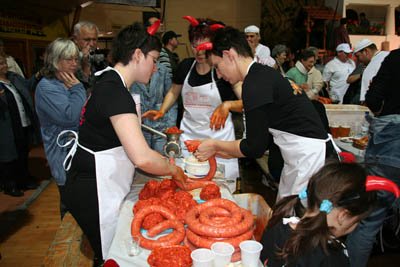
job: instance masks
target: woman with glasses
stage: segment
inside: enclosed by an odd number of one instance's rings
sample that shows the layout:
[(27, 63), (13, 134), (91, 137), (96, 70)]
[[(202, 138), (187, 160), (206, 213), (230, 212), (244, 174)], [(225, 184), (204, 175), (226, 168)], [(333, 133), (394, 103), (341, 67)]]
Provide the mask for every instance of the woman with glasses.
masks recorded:
[[(241, 96), (241, 87), (233, 89), (230, 83), (218, 77), (216, 72), (212, 67), (204, 51), (199, 51), (196, 49), (198, 45), (209, 41), (214, 31), (213, 25), (223, 26), (216, 21), (202, 18), (196, 19), (187, 15), (185, 18), (191, 23), (189, 27), (188, 33), (191, 46), (194, 57), (185, 59), (179, 64), (175, 75), (173, 79), (173, 85), (165, 97), (162, 105), (159, 110), (151, 110), (142, 115), (146, 118), (156, 120), (162, 117), (173, 105), (180, 95), (182, 96), (184, 111), (180, 127), (184, 132), (181, 136), (182, 143), (186, 140), (210, 138), (229, 141), (234, 140), (235, 136), (232, 118), (230, 111), (242, 112), (242, 105), (237, 103), (242, 101), (236, 101), (234, 90), (239, 99)], [(238, 159), (226, 159), (218, 158), (217, 163), (224, 166), (225, 176), (227, 179), (234, 180), (239, 176)], [(188, 151), (184, 149), (183, 153), (185, 157), (189, 155)]]
[[(35, 102), (37, 114), (40, 122), (42, 138), (46, 156), (50, 168), (51, 174), (59, 188), (60, 194), (62, 194), (66, 179), (66, 174), (62, 164), (68, 152), (68, 148), (62, 148), (57, 145), (57, 137), (59, 133), (65, 130), (77, 130), (79, 125), (79, 120), (81, 109), (86, 99), (86, 93), (84, 87), (74, 75), (78, 67), (79, 61), (79, 51), (74, 42), (68, 39), (58, 38), (49, 45), (46, 50), (44, 66), (41, 72), (42, 78), (36, 87), (35, 96)], [(61, 217), (65, 214), (66, 210), (65, 206), (61, 203), (60, 209)]]
[(74, 149), (71, 149), (71, 167), (67, 164), (70, 157), (68, 157), (65, 166), (68, 170), (67, 179), (63, 200), (87, 237), (95, 253), (95, 258), (100, 262), (106, 257), (114, 235), (120, 207), (125, 196), (129, 193), (136, 167), (148, 173), (156, 175), (171, 175), (176, 179), (183, 182), (183, 172), (180, 168), (170, 164), (167, 159), (149, 147), (142, 133), (135, 102), (128, 89), (135, 82), (148, 83), (152, 75), (156, 70), (156, 60), (161, 49), (161, 42), (156, 37), (151, 35), (155, 30), (146, 30), (141, 23), (136, 23), (121, 30), (119, 34), (113, 39), (112, 54), (114, 66), (97, 73), (97, 79), (92, 92), (82, 110), (80, 122), (79, 135), (71, 133), (75, 139)]

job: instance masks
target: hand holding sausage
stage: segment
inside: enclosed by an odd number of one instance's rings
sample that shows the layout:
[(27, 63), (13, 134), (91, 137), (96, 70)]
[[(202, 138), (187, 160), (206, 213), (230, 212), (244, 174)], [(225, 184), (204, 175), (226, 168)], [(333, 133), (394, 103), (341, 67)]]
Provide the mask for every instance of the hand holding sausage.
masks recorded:
[(201, 161), (204, 161), (214, 156), (215, 156), (216, 152), (217, 152), (215, 146), (215, 141), (212, 139), (204, 139), (206, 140), (202, 140), (195, 153), (194, 154), (197, 159)]
[(178, 166), (174, 166), (175, 170), (172, 175), (172, 179), (177, 183), (180, 188), (185, 188), (187, 177), (184, 173), (184, 171)]
[(210, 118), (210, 128), (215, 130), (219, 130), (225, 126), (225, 122), (229, 114), (229, 107), (227, 102), (223, 102), (215, 109), (211, 117)]
[(142, 118), (146, 118), (150, 119), (154, 121), (159, 119), (163, 117), (164, 116), (164, 112), (157, 110), (149, 110), (145, 112), (142, 116)]

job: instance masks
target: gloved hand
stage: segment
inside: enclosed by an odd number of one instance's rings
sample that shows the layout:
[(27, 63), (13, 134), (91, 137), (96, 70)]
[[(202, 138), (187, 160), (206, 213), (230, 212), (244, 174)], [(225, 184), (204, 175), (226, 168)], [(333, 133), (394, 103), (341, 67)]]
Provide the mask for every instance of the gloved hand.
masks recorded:
[(225, 102), (223, 102), (216, 108), (210, 118), (210, 128), (212, 129), (219, 130), (225, 126), (225, 122), (229, 114), (229, 108)]
[(164, 116), (164, 112), (157, 110), (150, 110), (146, 112), (142, 115), (142, 118), (146, 118), (150, 119), (154, 121), (159, 119), (163, 117)]

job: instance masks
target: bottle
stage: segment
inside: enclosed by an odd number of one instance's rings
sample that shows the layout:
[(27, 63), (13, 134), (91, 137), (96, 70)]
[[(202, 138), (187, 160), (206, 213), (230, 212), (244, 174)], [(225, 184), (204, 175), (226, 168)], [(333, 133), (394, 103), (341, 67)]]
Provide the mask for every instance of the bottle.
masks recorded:
[(237, 177), (236, 182), (236, 190), (232, 193), (235, 194), (240, 194), (242, 193), (241, 182), (241, 177)]
[(369, 113), (370, 112), (366, 111), (364, 117), (364, 119), (361, 125), (361, 136), (366, 136), (368, 135), (369, 127), (369, 123), (367, 119), (368, 115), (369, 117)]

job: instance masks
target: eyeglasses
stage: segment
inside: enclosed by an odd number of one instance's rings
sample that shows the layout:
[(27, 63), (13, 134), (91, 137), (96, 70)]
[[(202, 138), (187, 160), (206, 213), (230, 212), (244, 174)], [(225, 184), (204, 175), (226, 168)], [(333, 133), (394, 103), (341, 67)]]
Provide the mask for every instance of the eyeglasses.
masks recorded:
[(92, 42), (90, 41), (97, 42), (97, 38), (83, 38), (82, 40), (86, 42)]
[(62, 59), (68, 62), (68, 63), (72, 63), (73, 61), (78, 62), (79, 62), (79, 58), (77, 57), (72, 57), (70, 58), (64, 58)]
[(149, 53), (147, 55), (151, 57), (153, 61), (153, 62), (156, 66), (158, 59), (158, 58), (154, 56)]
[(251, 39), (256, 37), (256, 35), (246, 35), (246, 39)]

